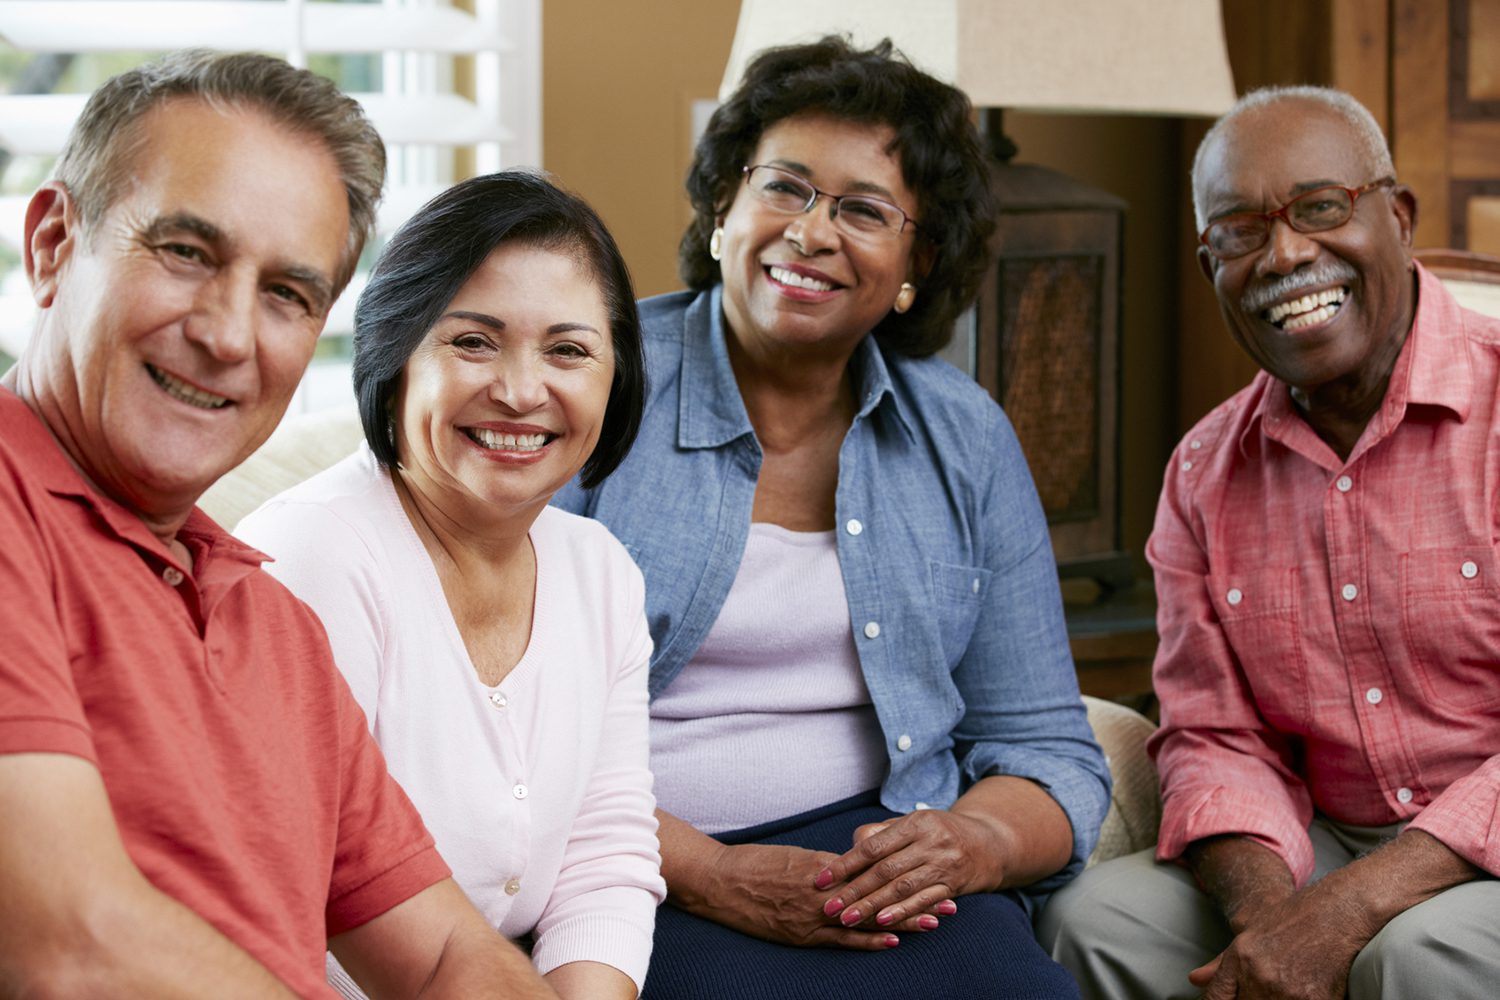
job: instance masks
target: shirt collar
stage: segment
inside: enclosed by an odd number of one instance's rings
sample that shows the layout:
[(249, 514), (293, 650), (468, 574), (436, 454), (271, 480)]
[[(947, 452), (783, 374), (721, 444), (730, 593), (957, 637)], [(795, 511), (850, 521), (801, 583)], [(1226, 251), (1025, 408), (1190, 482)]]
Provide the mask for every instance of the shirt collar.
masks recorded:
[[(716, 448), (753, 431), (729, 360), (722, 311), (722, 283), (694, 297), (684, 314), (678, 444), (682, 448)], [(858, 406), (856, 419), (864, 419), (885, 401), (908, 436), (913, 434), (909, 417), (894, 391), (889, 369), (874, 336), (865, 336), (850, 359)]]
[[(1391, 375), (1384, 400), (1372, 421), (1379, 421), (1382, 436), (1398, 425), (1410, 404), (1437, 406), (1449, 410), (1461, 423), (1469, 417), (1474, 387), (1464, 311), (1435, 275), (1415, 263), (1418, 280), (1418, 305), (1412, 325)], [(1286, 422), (1299, 415), (1285, 384), (1262, 370), (1253, 382), (1253, 392), (1259, 394), (1239, 440), (1240, 454), (1247, 456), (1261, 434), (1281, 440)]]
[[(24, 458), (28, 472), (35, 482), (54, 496), (71, 499), (91, 508), (110, 532), (123, 542), (175, 562), (169, 550), (138, 515), (112, 498), (95, 491), (73, 465), (40, 416), (9, 389), (0, 387), (0, 426), (5, 427), (9, 443)], [(195, 562), (224, 557), (255, 567), (269, 558), (230, 535), (200, 509), (194, 507), (180, 532), (185, 540), (192, 540)], [(195, 572), (201, 576), (203, 565), (195, 565)]]

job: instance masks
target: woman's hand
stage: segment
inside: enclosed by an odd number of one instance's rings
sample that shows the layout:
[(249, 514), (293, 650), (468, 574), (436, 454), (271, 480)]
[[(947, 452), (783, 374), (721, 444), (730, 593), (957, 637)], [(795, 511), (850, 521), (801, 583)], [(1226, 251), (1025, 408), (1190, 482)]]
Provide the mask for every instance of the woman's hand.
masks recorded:
[(994, 830), (987, 822), (958, 813), (940, 810), (922, 810), (880, 823), (868, 824), (856, 829), (854, 848), (830, 862), (817, 876), (814, 884), (822, 890), (821, 912), (848, 927), (890, 927), (916, 923), (921, 930), (937, 924), (932, 914), (956, 913), (955, 896), (996, 888), (1003, 880), (1004, 863), (996, 849)]
[(715, 866), (717, 882), (707, 897), (691, 911), (760, 939), (799, 946), (827, 946), (876, 951), (896, 946), (898, 940), (893, 930), (925, 930), (914, 920), (902, 924), (856, 929), (844, 926), (833, 916), (825, 915), (823, 904), (827, 894), (814, 886), (815, 875), (838, 860), (836, 855), (793, 847), (755, 844), (724, 847)]

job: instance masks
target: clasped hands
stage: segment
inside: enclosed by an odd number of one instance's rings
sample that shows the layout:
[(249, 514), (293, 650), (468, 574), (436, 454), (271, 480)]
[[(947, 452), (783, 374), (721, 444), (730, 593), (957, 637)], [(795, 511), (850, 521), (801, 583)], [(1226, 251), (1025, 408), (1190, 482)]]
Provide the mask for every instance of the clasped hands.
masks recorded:
[(880, 950), (897, 945), (900, 933), (936, 930), (942, 917), (958, 912), (954, 897), (997, 887), (1003, 877), (993, 830), (982, 819), (943, 810), (923, 810), (855, 829), (852, 847), (842, 855), (774, 845), (725, 846), (716, 866), (727, 903), (717, 907), (720, 921), (757, 937), (790, 944)]

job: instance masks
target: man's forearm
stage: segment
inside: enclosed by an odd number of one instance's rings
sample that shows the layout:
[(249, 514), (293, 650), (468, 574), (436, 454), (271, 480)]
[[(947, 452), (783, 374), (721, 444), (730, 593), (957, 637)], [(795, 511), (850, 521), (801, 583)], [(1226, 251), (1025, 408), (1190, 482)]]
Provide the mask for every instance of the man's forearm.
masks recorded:
[(1325, 877), (1328, 889), (1355, 902), (1374, 928), (1372, 935), (1397, 915), (1453, 886), (1484, 876), (1484, 872), (1423, 830), (1407, 830), (1388, 843)]
[(1188, 846), (1183, 856), (1201, 886), (1216, 902), (1235, 933), (1241, 932), (1260, 910), (1272, 906), (1293, 894), (1295, 885), (1292, 873), (1280, 856), (1265, 846), (1239, 835), (1223, 835), (1195, 841)]

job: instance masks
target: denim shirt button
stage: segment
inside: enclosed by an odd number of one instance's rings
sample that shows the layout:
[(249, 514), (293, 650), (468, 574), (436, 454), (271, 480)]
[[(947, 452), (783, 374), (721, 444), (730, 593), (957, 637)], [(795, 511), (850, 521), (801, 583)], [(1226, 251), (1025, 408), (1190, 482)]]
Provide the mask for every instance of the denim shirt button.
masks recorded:
[(896, 741), (896, 746), (898, 750), (904, 752), (909, 750), (913, 744), (910, 736), (906, 734), (902, 734)]
[(880, 635), (881, 629), (879, 623), (875, 621), (870, 621), (865, 624), (863, 631), (866, 637), (872, 639), (876, 638)]
[(857, 536), (861, 534), (863, 530), (863, 524), (857, 519), (850, 519), (846, 524), (846, 530), (849, 535), (853, 536)]

